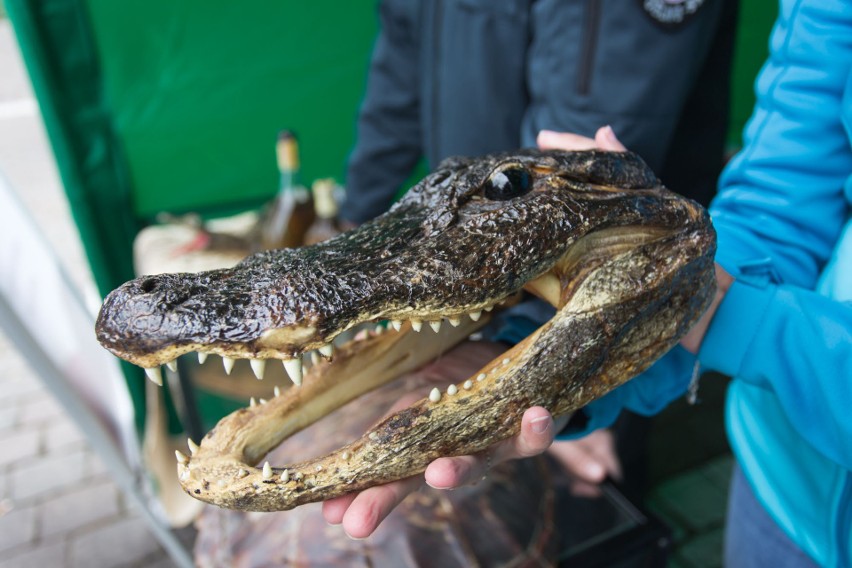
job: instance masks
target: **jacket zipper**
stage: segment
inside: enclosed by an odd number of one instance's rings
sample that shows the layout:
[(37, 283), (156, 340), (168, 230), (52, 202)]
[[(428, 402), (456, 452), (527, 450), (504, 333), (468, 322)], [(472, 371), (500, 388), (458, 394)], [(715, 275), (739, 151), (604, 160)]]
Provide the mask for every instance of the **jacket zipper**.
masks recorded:
[(587, 0), (583, 24), (581, 49), (578, 69), (577, 86), (577, 92), (581, 95), (588, 95), (591, 88), (592, 69), (593, 71), (599, 32), (601, 15), (601, 4), (600, 0)]
[[(440, 103), (439, 99), (441, 92), (440, 88), (441, 70), (441, 64), (440, 59), (442, 55), (441, 46), (441, 31), (443, 13), (442, 9), (441, 0), (433, 2), (432, 36), (433, 52), (433, 59), (432, 63), (433, 71), (432, 76), (431, 113), (432, 138), (431, 143), (431, 154), (426, 161), (430, 162), (433, 160), (440, 161), (438, 153), (439, 148), (440, 126), (438, 118)], [(430, 172), (437, 164), (427, 163)]]

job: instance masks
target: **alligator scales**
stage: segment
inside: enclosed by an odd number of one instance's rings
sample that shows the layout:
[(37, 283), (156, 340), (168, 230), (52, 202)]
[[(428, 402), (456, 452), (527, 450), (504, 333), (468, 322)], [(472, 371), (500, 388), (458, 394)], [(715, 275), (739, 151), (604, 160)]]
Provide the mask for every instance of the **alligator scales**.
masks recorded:
[[(145, 368), (156, 380), (160, 366), (189, 351), (250, 360), (258, 375), (269, 358), (282, 360), (296, 386), (222, 419), (187, 456), (178, 454), (178, 476), (185, 491), (196, 498), (228, 508), (262, 511), (284, 510), (417, 474), (437, 457), (472, 454), (517, 433), (524, 409), (540, 404), (557, 416), (576, 410), (645, 370), (680, 339), (706, 308), (714, 292), (715, 235), (706, 212), (697, 204), (665, 189), (642, 161), (631, 153), (522, 151), (516, 153), (446, 160), (383, 215), (357, 229), (315, 246), (255, 253), (233, 268), (193, 274), (143, 276), (125, 284), (107, 296), (97, 322), (97, 338), (113, 354)], [(345, 447), (311, 460), (276, 467), (260, 461), (281, 441), (358, 396), (421, 365), (484, 326), (497, 308), (526, 290), (556, 307), (554, 317), (517, 345), (462, 382), (439, 391), (390, 416)], [(332, 348), (336, 336), (366, 322), (376, 322), (377, 330)], [(302, 357), (315, 350), (320, 355), (303, 377)]]

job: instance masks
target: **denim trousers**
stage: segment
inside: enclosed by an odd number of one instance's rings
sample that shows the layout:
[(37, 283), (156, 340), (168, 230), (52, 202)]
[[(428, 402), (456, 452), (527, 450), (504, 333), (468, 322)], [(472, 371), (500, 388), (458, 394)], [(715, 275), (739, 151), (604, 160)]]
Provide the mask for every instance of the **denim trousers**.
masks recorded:
[(730, 568), (808, 568), (817, 567), (816, 563), (795, 544), (782, 530), (759, 502), (739, 466), (735, 464), (731, 481), (725, 535), (725, 567)]

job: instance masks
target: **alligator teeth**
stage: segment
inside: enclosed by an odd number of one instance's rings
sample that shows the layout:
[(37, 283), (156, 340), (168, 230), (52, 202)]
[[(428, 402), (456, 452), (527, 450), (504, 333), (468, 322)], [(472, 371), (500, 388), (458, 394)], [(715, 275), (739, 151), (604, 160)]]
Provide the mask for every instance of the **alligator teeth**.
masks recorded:
[(270, 480), (273, 476), (273, 472), (271, 467), (268, 461), (266, 461), (263, 466), (262, 471), (262, 476), (264, 480)]
[(175, 455), (177, 460), (179, 464), (185, 465), (189, 463), (189, 458), (179, 450), (175, 450)]
[(279, 479), (283, 482), (289, 482), (290, 476), (289, 470), (285, 469), (281, 474)]
[(262, 405), (267, 403), (268, 401), (264, 398), (260, 398), (258, 403)]
[(257, 402), (255, 398), (256, 397), (251, 397), (250, 400), (249, 406), (252, 407), (253, 407), (257, 406)]
[(297, 386), (301, 386), (303, 371), (301, 359), (291, 359), (289, 360), (284, 360), (283, 364), (286, 371), (293, 383)]
[(281, 395), (281, 391), (279, 386), (276, 385), (273, 390), (275, 398)]
[(166, 365), (169, 370), (173, 372), (177, 372), (177, 364), (176, 360), (174, 360), (167, 362)]
[(402, 326), (402, 322), (399, 320), (391, 320), (391, 324), (396, 331), (400, 331)]
[(494, 306), (492, 305), (482, 308), (485, 310), (483, 311), (491, 312), (493, 310)]
[(449, 323), (454, 327), (458, 327), (461, 323), (461, 319), (454, 317), (448, 319)]
[(198, 362), (199, 364), (203, 364), (206, 360), (208, 356), (208, 353), (200, 352), (197, 353), (198, 358)]
[(488, 376), (484, 373), (480, 373), (476, 378), (477, 381), (482, 381)]
[(266, 364), (266, 360), (262, 359), (250, 359), (250, 364), (253, 372), (258, 380), (262, 380), (264, 376), (265, 368)]
[(447, 394), (452, 396), (458, 393), (458, 388), (453, 384), (452, 384), (448, 386), (447, 390)]
[(333, 356), (334, 350), (333, 344), (330, 343), (318, 348), (319, 353), (325, 357), (325, 358), (330, 360)]
[(191, 453), (191, 455), (195, 455), (199, 448), (198, 444), (197, 444), (190, 438), (188, 438), (187, 443), (188, 446)]
[(434, 403), (438, 402), (441, 398), (441, 394), (438, 388), (433, 388), (429, 396), (429, 400)]
[(384, 333), (386, 329), (385, 328), (383, 325), (379, 324), (380, 325), (377, 325), (375, 329), (375, 333), (376, 335), (380, 335)]
[(411, 320), (411, 324), (412, 328), (415, 332), (420, 332), (424, 323), (420, 320)]
[(473, 386), (473, 381), (471, 380), (466, 380), (463, 384), (463, 388), (466, 390), (470, 390)]
[(481, 318), (482, 312), (483, 311), (476, 311), (468, 314), (472, 321), (476, 322), (477, 321)]
[(158, 367), (145, 368), (145, 372), (148, 378), (153, 382), (159, 386), (163, 386), (162, 374), (161, 369), (158, 365)]
[(235, 363), (235, 359), (228, 357), (222, 357), (224, 369), (227, 375), (230, 375)]
[(314, 350), (310, 352), (309, 358), (312, 366), (317, 366), (321, 361), (320, 356), (316, 350)]
[(430, 321), (429, 324), (432, 329), (435, 333), (439, 333), (442, 323), (439, 319), (438, 321)]

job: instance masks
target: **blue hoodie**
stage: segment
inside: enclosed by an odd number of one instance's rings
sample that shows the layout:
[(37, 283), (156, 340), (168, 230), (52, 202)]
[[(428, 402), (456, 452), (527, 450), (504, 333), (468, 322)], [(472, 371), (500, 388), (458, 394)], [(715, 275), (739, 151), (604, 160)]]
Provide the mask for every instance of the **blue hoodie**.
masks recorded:
[[(727, 428), (734, 453), (760, 502), (791, 539), (821, 566), (852, 566), (852, 220), (852, 2), (844, 0), (784, 0), (770, 40), (771, 55), (756, 81), (757, 104), (744, 134), (744, 147), (726, 168), (710, 211), (720, 240), (716, 261), (737, 278), (716, 313), (697, 357), (702, 368), (733, 376), (726, 407)], [(686, 389), (695, 359), (679, 346), (642, 376), (587, 407), (592, 429), (609, 424), (623, 406), (645, 414), (655, 412)]]

